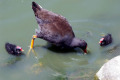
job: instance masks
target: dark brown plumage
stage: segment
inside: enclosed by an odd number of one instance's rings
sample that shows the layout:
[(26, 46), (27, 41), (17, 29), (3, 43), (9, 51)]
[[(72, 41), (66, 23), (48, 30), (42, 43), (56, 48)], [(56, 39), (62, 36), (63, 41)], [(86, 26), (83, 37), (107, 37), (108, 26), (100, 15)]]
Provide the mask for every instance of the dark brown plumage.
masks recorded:
[(40, 29), (36, 29), (36, 34), (37, 38), (41, 38), (47, 41), (56, 45), (57, 46), (65, 47), (66, 48), (70, 48), (79, 47), (85, 52), (86, 52), (87, 44), (84, 40), (79, 39), (75, 38), (75, 36), (71, 26), (66, 19), (67, 18), (65, 18), (62, 16), (54, 13), (45, 9), (44, 9), (36, 3), (34, 2), (32, 2), (32, 8), (34, 12), (38, 25), (38, 28)]

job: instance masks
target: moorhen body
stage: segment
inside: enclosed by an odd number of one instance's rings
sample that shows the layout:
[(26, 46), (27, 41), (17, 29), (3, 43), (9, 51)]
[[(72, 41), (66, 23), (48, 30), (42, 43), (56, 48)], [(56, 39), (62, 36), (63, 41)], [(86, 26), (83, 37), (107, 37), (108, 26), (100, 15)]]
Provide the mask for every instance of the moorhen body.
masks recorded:
[(7, 43), (5, 45), (6, 50), (9, 54), (16, 55), (17, 56), (22, 54), (23, 50), (20, 46), (17, 46), (13, 44)]
[(34, 2), (32, 2), (32, 8), (34, 12), (36, 20), (37, 20), (38, 25), (38, 29), (36, 29), (36, 35), (33, 35), (33, 38), (31, 42), (31, 47), (29, 48), (33, 48), (34, 43), (34, 39), (36, 38), (40, 38), (45, 40), (57, 46), (63, 47), (66, 48), (73, 48), (77, 47), (81, 48), (86, 54), (87, 50), (86, 51), (87, 47), (87, 43), (84, 40), (76, 38), (75, 37), (74, 33), (71, 26), (66, 19), (66, 18), (60, 15), (56, 14), (52, 12), (42, 8), (41, 6)]
[(100, 46), (105, 46), (111, 43), (112, 43), (112, 38), (111, 34), (108, 34), (106, 35), (102, 38), (101, 38), (99, 42)]

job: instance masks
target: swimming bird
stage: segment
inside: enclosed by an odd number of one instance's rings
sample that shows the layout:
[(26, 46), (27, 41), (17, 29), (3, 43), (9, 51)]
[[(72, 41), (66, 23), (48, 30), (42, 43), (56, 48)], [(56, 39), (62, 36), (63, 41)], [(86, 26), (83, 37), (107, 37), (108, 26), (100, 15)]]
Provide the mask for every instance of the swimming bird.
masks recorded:
[(6, 51), (10, 54), (18, 56), (19, 55), (21, 55), (24, 50), (19, 46), (13, 45), (15, 44), (6, 43), (5, 46)]
[(103, 38), (101, 38), (99, 42), (100, 46), (105, 46), (111, 43), (112, 43), (112, 35), (110, 34), (105, 35)]
[(87, 52), (87, 44), (85, 40), (80, 39), (76, 38), (71, 26), (66, 19), (66, 18), (60, 15), (47, 10), (42, 8), (41, 6), (34, 2), (32, 2), (32, 8), (34, 12), (36, 20), (38, 24), (38, 29), (36, 29), (36, 35), (33, 35), (30, 48), (32, 49), (33, 47), (35, 38), (40, 38), (45, 40), (57, 46), (59, 46), (65, 48), (74, 48), (78, 47), (82, 49), (86, 54)]

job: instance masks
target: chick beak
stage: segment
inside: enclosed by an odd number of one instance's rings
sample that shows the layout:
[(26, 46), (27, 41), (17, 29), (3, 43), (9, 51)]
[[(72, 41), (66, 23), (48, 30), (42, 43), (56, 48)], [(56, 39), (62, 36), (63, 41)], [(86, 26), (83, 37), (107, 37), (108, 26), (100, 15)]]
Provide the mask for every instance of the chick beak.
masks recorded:
[(30, 48), (32, 49), (34, 45), (34, 41), (36, 37), (37, 39), (37, 35), (33, 35), (31, 42)]
[(21, 49), (22, 52), (25, 50)]

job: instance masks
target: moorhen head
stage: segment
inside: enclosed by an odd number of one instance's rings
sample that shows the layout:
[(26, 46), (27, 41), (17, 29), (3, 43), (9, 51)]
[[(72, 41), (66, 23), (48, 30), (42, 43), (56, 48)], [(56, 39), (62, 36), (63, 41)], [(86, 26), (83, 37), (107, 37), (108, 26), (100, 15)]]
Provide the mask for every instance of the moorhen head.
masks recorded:
[(36, 29), (36, 34), (35, 36), (34, 34), (32, 39), (30, 48), (32, 49), (33, 47), (35, 38), (40, 38), (45, 40), (57, 46), (63, 47), (66, 48), (73, 48), (77, 47), (81, 48), (86, 54), (87, 50), (86, 51), (87, 47), (87, 43), (83, 40), (76, 38), (75, 37), (74, 33), (71, 26), (68, 22), (65, 17), (62, 16), (47, 10), (42, 8), (41, 6), (34, 2), (32, 2), (32, 8), (34, 12), (36, 20), (38, 24), (38, 29)]
[(13, 45), (15, 44), (6, 43), (5, 46), (6, 50), (9, 54), (16, 55), (16, 56), (21, 55), (24, 50), (19, 46)]
[(106, 35), (102, 38), (101, 38), (99, 42), (100, 46), (105, 46), (111, 43), (112, 43), (112, 38), (111, 34), (108, 34)]

